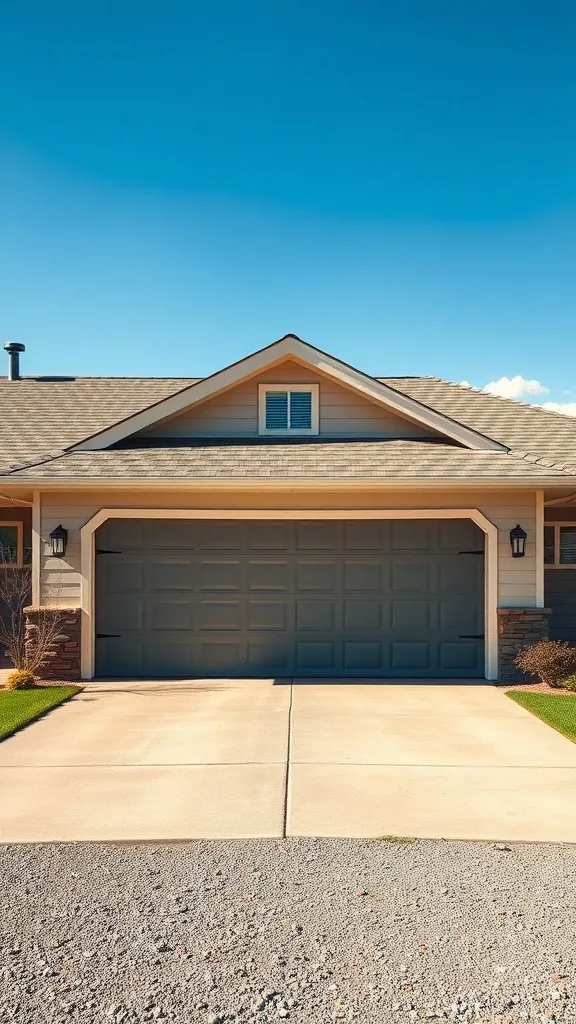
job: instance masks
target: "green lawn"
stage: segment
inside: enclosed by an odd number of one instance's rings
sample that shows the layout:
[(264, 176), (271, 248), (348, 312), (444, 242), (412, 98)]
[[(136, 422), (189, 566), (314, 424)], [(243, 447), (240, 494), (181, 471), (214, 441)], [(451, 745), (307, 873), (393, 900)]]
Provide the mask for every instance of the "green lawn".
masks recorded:
[(561, 733), (569, 739), (576, 743), (576, 696), (560, 694), (534, 693), (521, 690), (507, 691), (507, 696), (531, 712), (547, 724)]
[(4, 739), (22, 727), (68, 699), (80, 691), (80, 687), (68, 685), (17, 691), (0, 691), (0, 740)]

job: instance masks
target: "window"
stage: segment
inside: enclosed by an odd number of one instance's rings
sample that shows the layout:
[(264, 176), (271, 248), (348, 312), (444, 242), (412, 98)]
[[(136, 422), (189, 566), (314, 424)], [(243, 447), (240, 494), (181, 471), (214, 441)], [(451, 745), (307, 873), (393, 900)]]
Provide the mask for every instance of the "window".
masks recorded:
[(7, 522), (0, 522), (0, 566), (18, 565), (22, 565), (23, 559), (23, 528), (22, 523), (15, 522), (11, 523)]
[(260, 384), (259, 389), (259, 434), (319, 434), (319, 386), (315, 384)]
[(568, 568), (576, 568), (576, 524), (557, 524), (546, 524), (544, 528), (544, 564), (549, 566)]

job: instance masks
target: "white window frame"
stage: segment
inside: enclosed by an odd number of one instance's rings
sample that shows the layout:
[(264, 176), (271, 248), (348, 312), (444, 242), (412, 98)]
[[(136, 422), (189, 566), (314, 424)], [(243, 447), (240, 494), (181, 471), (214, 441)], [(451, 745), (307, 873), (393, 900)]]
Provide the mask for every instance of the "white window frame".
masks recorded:
[(16, 528), (17, 532), (17, 557), (15, 562), (0, 562), (0, 568), (21, 568), (23, 565), (23, 523), (20, 521), (14, 520), (8, 521), (0, 521), (0, 527), (5, 527)]
[[(284, 383), (273, 384), (261, 382), (258, 386), (259, 400), (259, 418), (258, 431), (259, 435), (291, 436), (310, 435), (319, 435), (319, 384), (315, 383), (307, 384), (300, 383), (296, 384)], [(311, 428), (301, 429), (282, 428), (278, 429), (266, 429), (266, 395), (271, 392), (311, 392)]]
[[(576, 563), (562, 563), (559, 561), (560, 557), (560, 529), (566, 527), (576, 529), (576, 521), (544, 521), (544, 528), (551, 527), (554, 529), (554, 562), (544, 562), (544, 569), (576, 570)], [(542, 556), (544, 559), (544, 550)]]

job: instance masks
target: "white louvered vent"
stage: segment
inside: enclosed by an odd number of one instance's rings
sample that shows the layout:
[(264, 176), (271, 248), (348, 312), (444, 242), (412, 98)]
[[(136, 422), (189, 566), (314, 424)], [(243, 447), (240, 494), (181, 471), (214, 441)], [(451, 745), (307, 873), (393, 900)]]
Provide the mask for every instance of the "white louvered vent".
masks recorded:
[(318, 408), (319, 394), (318, 385), (289, 385), (260, 385), (260, 433), (287, 433), (318, 434), (319, 412)]

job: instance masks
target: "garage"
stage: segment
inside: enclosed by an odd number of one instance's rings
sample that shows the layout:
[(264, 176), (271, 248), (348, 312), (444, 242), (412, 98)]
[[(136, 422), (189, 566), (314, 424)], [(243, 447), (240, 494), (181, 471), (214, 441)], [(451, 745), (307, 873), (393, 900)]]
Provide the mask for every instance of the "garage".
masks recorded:
[(262, 676), (333, 677), (459, 678), (484, 677), (484, 533), (468, 519), (328, 520), (109, 519), (99, 527), (95, 536), (96, 578), (96, 672), (99, 677)]

